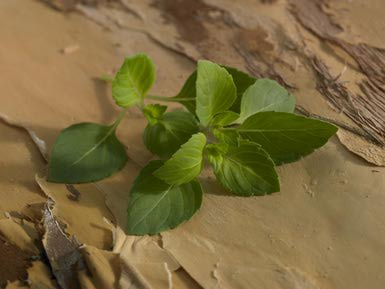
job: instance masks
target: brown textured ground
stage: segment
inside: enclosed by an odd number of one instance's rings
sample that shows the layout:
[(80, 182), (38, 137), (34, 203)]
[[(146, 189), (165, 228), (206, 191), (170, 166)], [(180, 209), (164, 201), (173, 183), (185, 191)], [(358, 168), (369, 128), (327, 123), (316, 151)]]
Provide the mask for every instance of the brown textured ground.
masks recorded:
[[(0, 162), (0, 233), (9, 245), (0, 244), (0, 283), (10, 279), (7, 288), (184, 288), (324, 288), (381, 289), (385, 287), (383, 268), (385, 264), (385, 154), (384, 146), (385, 69), (384, 1), (278, 0), (274, 1), (186, 0), (125, 0), (107, 1), (46, 0), (1, 0), (0, 5)], [(109, 87), (96, 79), (101, 75), (116, 70), (124, 56), (143, 51), (151, 55), (157, 66), (157, 81), (153, 90), (156, 95), (174, 95), (193, 68), (195, 60), (204, 58), (240, 68), (258, 77), (272, 77), (296, 94), (299, 113), (333, 121), (341, 127), (338, 136), (323, 148), (303, 160), (279, 168), (282, 185), (281, 192), (270, 196), (248, 199), (222, 196), (220, 188), (204, 176), (206, 194), (203, 208), (190, 222), (154, 238), (126, 236), (120, 228), (124, 226), (129, 189), (141, 166), (152, 157), (144, 148), (140, 134), (146, 123), (134, 110), (124, 120), (118, 134), (127, 146), (131, 160), (123, 171), (102, 182), (71, 187), (48, 183), (44, 180), (47, 153), (59, 131), (74, 122), (89, 121), (110, 123), (117, 111), (110, 96)], [(54, 266), (46, 266), (54, 257), (62, 260)], [(59, 242), (42, 232), (55, 232)], [(35, 257), (31, 263), (25, 262), (25, 255)]]
[(0, 267), (0, 286), (5, 286), (8, 280), (12, 281), (20, 279), (24, 280), (27, 279), (27, 269), (30, 265), (28, 258), (29, 256), (18, 248), (17, 246), (10, 244), (1, 238), (0, 239), (0, 259), (6, 262), (1, 262)]

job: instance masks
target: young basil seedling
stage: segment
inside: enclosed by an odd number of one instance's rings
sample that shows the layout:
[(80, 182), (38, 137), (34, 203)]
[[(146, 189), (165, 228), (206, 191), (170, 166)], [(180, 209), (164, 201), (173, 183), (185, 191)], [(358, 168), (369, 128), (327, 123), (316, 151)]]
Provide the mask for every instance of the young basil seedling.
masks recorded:
[[(72, 183), (93, 182), (104, 178), (121, 169), (127, 161), (126, 150), (116, 137), (115, 132), (128, 108), (134, 106), (139, 108), (149, 122), (143, 134), (144, 145), (153, 153), (159, 156), (163, 160), (152, 161), (142, 169), (131, 190), (128, 208), (128, 222), (127, 233), (136, 235), (155, 234), (175, 227), (192, 217), (200, 208), (202, 201), (202, 189), (198, 178), (206, 162), (211, 166), (219, 183), (231, 193), (241, 196), (266, 195), (280, 190), (279, 179), (274, 166), (295, 161), (309, 154), (326, 143), (330, 137), (336, 133), (337, 128), (332, 124), (294, 114), (295, 98), (283, 87), (273, 80), (255, 78), (234, 68), (219, 65), (206, 60), (198, 61), (197, 69), (188, 78), (179, 93), (173, 97), (152, 96), (147, 94), (155, 81), (155, 69), (152, 61), (146, 54), (138, 54), (126, 59), (112, 82), (112, 94), (115, 101), (123, 110), (112, 125), (102, 125), (91, 123), (76, 124), (62, 131), (53, 147), (49, 167), (48, 180), (53, 182)], [(167, 106), (156, 104), (144, 105), (145, 98), (166, 102), (178, 102), (188, 110), (167, 111)]]

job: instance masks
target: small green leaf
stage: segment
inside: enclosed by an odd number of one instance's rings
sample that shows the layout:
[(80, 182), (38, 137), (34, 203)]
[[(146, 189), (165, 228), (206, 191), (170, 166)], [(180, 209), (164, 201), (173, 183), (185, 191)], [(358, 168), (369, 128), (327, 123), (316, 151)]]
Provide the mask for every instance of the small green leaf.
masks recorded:
[(93, 182), (109, 176), (123, 167), (127, 160), (125, 148), (115, 136), (115, 126), (106, 126), (93, 123), (79, 123), (71, 126), (63, 130), (58, 137), (53, 147), (49, 164), (48, 181), (52, 182), (67, 183), (80, 183)]
[(199, 131), (197, 120), (192, 114), (186, 111), (172, 111), (164, 114), (162, 117), (158, 118), (153, 125), (150, 121), (145, 130), (143, 136), (143, 140), (146, 147), (153, 153), (163, 158), (168, 158), (178, 150), (181, 146), (189, 140), (191, 136)]
[[(196, 106), (195, 102), (196, 92), (196, 84), (197, 74), (196, 69), (187, 79), (182, 88), (180, 92), (175, 96), (172, 98), (183, 100), (181, 101), (177, 101), (179, 102), (183, 105), (193, 114), (195, 114)], [(188, 101), (191, 100), (193, 101)]]
[(226, 70), (226, 69), (209, 61), (203, 60), (198, 62), (196, 88), (197, 92), (196, 103), (196, 113), (202, 125), (207, 126), (215, 115), (221, 112), (228, 110), (234, 102), (236, 98), (236, 89), (231, 75)]
[(239, 114), (232, 111), (226, 111), (219, 113), (212, 118), (210, 125), (215, 127), (216, 126), (225, 126), (230, 124), (239, 118)]
[(249, 86), (253, 84), (256, 80), (257, 79), (235, 68), (224, 66), (223, 66), (231, 75), (232, 77), (237, 90), (237, 97), (230, 110), (239, 113), (240, 111), (240, 107), (241, 101), (243, 94)]
[(295, 100), (294, 96), (289, 93), (286, 89), (273, 80), (267, 79), (259, 79), (244, 92), (241, 103), (241, 112), (240, 117), (238, 121), (240, 123), (250, 116), (256, 113), (264, 111), (289, 112), (291, 113), (294, 112), (295, 106)]
[(214, 128), (213, 130), (213, 134), (217, 140), (218, 140), (222, 143), (223, 143), (236, 146), (238, 145), (240, 138), (240, 136), (236, 130), (222, 130), (219, 128)]
[(203, 165), (203, 150), (206, 143), (206, 139), (205, 135), (201, 133), (194, 134), (185, 144), (184, 143), (181, 147), (170, 159), (165, 162), (165, 164), (154, 172), (155, 176), (169, 184), (174, 185), (179, 185), (189, 182), (199, 175), (202, 169)]
[(158, 104), (149, 104), (144, 107), (143, 112), (144, 115), (147, 119), (151, 125), (153, 125), (157, 123), (160, 118), (162, 118), (163, 115), (167, 109), (167, 106), (165, 106)]
[(155, 80), (155, 67), (151, 59), (145, 54), (140, 53), (126, 59), (120, 69), (117, 73), (112, 83), (112, 94), (116, 104), (122, 107), (129, 107), (141, 102), (145, 97), (147, 92), (151, 87)]
[(238, 146), (230, 146), (214, 144), (206, 146), (209, 161), (212, 165), (216, 176), (219, 181), (225, 188), (234, 193), (241, 196), (262, 195), (268, 194), (279, 191), (280, 188), (277, 174), (274, 168), (274, 164), (268, 154), (264, 151), (260, 145), (245, 140), (241, 140)]
[(147, 166), (142, 169), (131, 190), (128, 209), (128, 220), (127, 233), (133, 235), (143, 235), (147, 234), (152, 235), (170, 229), (174, 228), (183, 222), (191, 218), (197, 210), (201, 207), (202, 199), (202, 190), (198, 181), (194, 180), (188, 183), (176, 187), (165, 183), (154, 176), (152, 173), (163, 165), (163, 161), (151, 161)]
[(260, 112), (249, 117), (244, 122), (237, 130), (242, 137), (248, 139), (261, 145), (266, 150), (277, 165), (295, 161), (304, 156), (309, 154), (326, 143), (330, 137), (336, 133), (337, 127), (329, 123), (284, 112)]

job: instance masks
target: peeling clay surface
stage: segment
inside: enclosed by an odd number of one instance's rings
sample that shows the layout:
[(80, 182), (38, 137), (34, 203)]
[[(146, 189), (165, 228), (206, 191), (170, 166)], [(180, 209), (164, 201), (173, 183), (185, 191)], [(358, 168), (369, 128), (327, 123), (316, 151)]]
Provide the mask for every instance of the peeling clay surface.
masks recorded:
[[(0, 4), (0, 199), (0, 284), (8, 284), (5, 288), (113, 288), (148, 289), (222, 288), (317, 289), (362, 288), (381, 289), (385, 288), (385, 212), (384, 87), (385, 83), (383, 66), (385, 45), (383, 12), (385, 7), (384, 1), (309, 1), (297, 0), (257, 1), (253, 0), (103, 1), (56, 1), (2, 0)], [(280, 193), (263, 197), (247, 198), (228, 196), (207, 171), (202, 177), (206, 194), (202, 208), (196, 216), (176, 229), (151, 237), (125, 236), (126, 212), (130, 188), (141, 167), (154, 157), (144, 147), (140, 134), (147, 122), (136, 110), (131, 110), (119, 127), (118, 135), (126, 146), (130, 160), (122, 171), (105, 180), (92, 184), (69, 186), (45, 182), (46, 158), (59, 131), (73, 123), (87, 121), (109, 124), (118, 111), (111, 98), (109, 86), (97, 79), (101, 75), (114, 73), (124, 57), (139, 51), (147, 52), (157, 64), (157, 81), (152, 93), (159, 95), (174, 95), (194, 68), (194, 61), (203, 58), (237, 67), (259, 77), (273, 78), (293, 92), (297, 99), (298, 112), (333, 121), (343, 127), (327, 145), (301, 161), (277, 168), (282, 182)], [(60, 242), (53, 242), (53, 232), (60, 232)]]

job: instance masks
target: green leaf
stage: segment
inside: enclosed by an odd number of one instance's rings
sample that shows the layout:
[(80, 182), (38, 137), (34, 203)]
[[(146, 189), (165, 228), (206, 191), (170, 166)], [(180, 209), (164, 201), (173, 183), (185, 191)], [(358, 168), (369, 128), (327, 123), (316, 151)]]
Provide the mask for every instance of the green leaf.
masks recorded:
[(112, 83), (112, 95), (115, 100), (116, 104), (122, 107), (129, 107), (141, 102), (145, 97), (147, 92), (151, 87), (155, 80), (155, 67), (151, 59), (145, 54), (140, 53), (126, 59), (120, 69), (117, 73)]
[(241, 101), (243, 94), (249, 86), (253, 84), (256, 80), (257, 79), (235, 68), (224, 66), (223, 66), (231, 75), (232, 77), (237, 90), (237, 97), (230, 110), (239, 113), (240, 111), (240, 107)]
[(196, 113), (202, 125), (207, 126), (215, 115), (221, 112), (228, 110), (234, 102), (236, 98), (236, 89), (231, 75), (222, 67), (209, 61), (203, 60), (198, 62), (196, 88), (197, 92), (196, 103)]
[(199, 175), (202, 169), (203, 165), (203, 150), (206, 143), (206, 139), (205, 135), (201, 133), (194, 134), (185, 144), (184, 143), (181, 147), (170, 159), (166, 161), (164, 165), (154, 172), (155, 176), (169, 184), (174, 185), (179, 185), (189, 182)]
[(146, 147), (153, 153), (163, 158), (168, 158), (178, 150), (181, 146), (189, 140), (191, 136), (199, 131), (197, 120), (192, 114), (186, 111), (175, 111), (166, 113), (161, 117), (157, 119), (155, 123), (149, 123), (146, 128), (143, 135), (143, 140)]
[[(183, 86), (181, 90), (177, 95), (172, 98), (176, 99), (180, 99), (182, 101), (177, 101), (179, 102), (183, 105), (193, 114), (195, 114), (196, 106), (195, 102), (196, 92), (196, 86), (197, 74), (196, 69), (187, 79)], [(191, 100), (193, 101), (188, 101)]]
[(295, 161), (304, 156), (309, 154), (326, 143), (330, 137), (336, 133), (337, 127), (329, 123), (284, 112), (261, 112), (247, 118), (241, 126), (237, 130), (241, 136), (259, 144), (266, 150), (277, 165), (290, 162)]
[[(240, 105), (242, 96), (245, 90), (256, 81), (256, 79), (245, 73), (235, 68), (223, 66), (233, 78), (234, 83), (236, 87), (237, 93), (237, 97), (230, 110), (239, 113), (240, 109)], [(181, 104), (185, 106), (193, 115), (196, 111), (195, 96), (196, 98), (196, 84), (197, 74), (196, 69), (188, 78), (183, 86), (181, 90), (173, 99), (179, 99)], [(188, 101), (192, 99), (194, 101)]]
[(243, 196), (260, 195), (268, 194), (279, 191), (280, 188), (277, 174), (274, 168), (274, 163), (266, 152), (259, 145), (246, 140), (241, 140), (238, 146), (217, 145), (217, 144), (207, 145), (208, 157), (209, 161), (212, 165), (216, 176), (220, 183), (227, 189), (235, 194)]
[(144, 115), (147, 119), (151, 125), (153, 125), (157, 123), (160, 118), (162, 118), (163, 115), (167, 109), (167, 106), (165, 106), (158, 104), (149, 104), (144, 107), (143, 112)]
[(236, 146), (238, 145), (240, 139), (240, 135), (238, 133), (235, 129), (227, 130), (222, 130), (219, 128), (214, 128), (213, 130), (213, 134), (217, 140), (218, 140), (222, 143), (223, 143)]
[(289, 93), (286, 89), (273, 80), (267, 79), (259, 79), (252, 85), (247, 89), (243, 95), (241, 103), (241, 110), (240, 117), (238, 121), (240, 123), (250, 116), (256, 113), (264, 111), (289, 112), (291, 113), (294, 112), (295, 106), (295, 100), (294, 96)]
[(210, 125), (215, 127), (216, 126), (225, 126), (230, 124), (239, 118), (239, 114), (232, 111), (224, 111), (214, 116), (212, 120), (211, 121)]
[(183, 222), (191, 218), (194, 214), (201, 207), (202, 199), (202, 190), (198, 181), (194, 180), (180, 186), (172, 186), (156, 178), (152, 173), (163, 165), (162, 161), (151, 161), (147, 166), (142, 169), (131, 190), (128, 209), (128, 220), (127, 233), (133, 235), (143, 235), (147, 234), (152, 235), (170, 229), (174, 228)]
[(115, 125), (110, 126), (106, 126), (93, 123), (79, 123), (71, 126), (63, 130), (58, 137), (52, 149), (48, 175), (48, 181), (62, 183), (80, 183), (93, 182), (107, 177), (119, 170), (125, 165), (127, 158), (125, 148), (115, 136)]

